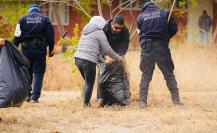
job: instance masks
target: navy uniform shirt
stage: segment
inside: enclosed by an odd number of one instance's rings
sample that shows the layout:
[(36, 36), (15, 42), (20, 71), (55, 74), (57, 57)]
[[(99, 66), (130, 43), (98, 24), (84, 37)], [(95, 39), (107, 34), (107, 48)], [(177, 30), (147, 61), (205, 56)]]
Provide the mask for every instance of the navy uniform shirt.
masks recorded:
[(16, 29), (14, 37), (14, 44), (18, 46), (20, 42), (24, 42), (29, 39), (36, 39), (34, 38), (41, 39), (46, 39), (49, 46), (49, 50), (50, 48), (51, 52), (54, 46), (54, 33), (52, 25), (48, 17), (47, 17), (42, 14), (37, 10), (32, 10), (30, 13), (25, 16), (22, 17), (16, 27)]
[(158, 9), (153, 3), (149, 3), (143, 7), (141, 14), (138, 16), (137, 21), (137, 28), (139, 29), (140, 33), (139, 32), (140, 38), (140, 43), (141, 45), (149, 39), (166, 42), (167, 43), (169, 43), (169, 40), (176, 34), (177, 30), (177, 25), (175, 21), (175, 19), (171, 18), (169, 22), (168, 21), (169, 12), (167, 11)]

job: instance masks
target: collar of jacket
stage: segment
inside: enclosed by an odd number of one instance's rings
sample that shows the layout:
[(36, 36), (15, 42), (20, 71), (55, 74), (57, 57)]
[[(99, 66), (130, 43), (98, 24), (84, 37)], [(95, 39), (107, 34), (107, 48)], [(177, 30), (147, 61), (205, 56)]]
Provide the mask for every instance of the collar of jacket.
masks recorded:
[(107, 31), (111, 29), (111, 24), (113, 19), (110, 19), (110, 21), (109, 19), (104, 27), (104, 32), (109, 32)]

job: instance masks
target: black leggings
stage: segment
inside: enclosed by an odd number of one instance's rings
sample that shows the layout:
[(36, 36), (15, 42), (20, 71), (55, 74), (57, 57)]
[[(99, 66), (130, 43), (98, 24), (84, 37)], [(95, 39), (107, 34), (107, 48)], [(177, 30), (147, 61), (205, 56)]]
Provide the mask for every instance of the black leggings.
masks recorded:
[(78, 58), (75, 58), (75, 63), (79, 70), (82, 76), (85, 81), (84, 89), (83, 92), (84, 100), (84, 104), (89, 104), (90, 102), (90, 101), (92, 94), (94, 84), (95, 80), (96, 72), (96, 64), (86, 60)]

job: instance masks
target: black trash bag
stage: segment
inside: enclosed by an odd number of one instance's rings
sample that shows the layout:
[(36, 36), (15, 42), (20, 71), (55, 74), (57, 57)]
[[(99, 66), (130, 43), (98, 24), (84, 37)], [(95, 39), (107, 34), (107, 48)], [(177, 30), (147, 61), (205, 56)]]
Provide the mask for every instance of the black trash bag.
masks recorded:
[(15, 45), (11, 44), (10, 42), (6, 41), (4, 46), (0, 47), (0, 108), (13, 107), (20, 107), (25, 100), (31, 88), (30, 77), (28, 71), (29, 66), (30, 64), (27, 58), (19, 52)]
[(123, 62), (113, 62), (115, 63), (108, 64), (100, 63), (99, 68), (100, 72), (99, 70), (98, 92), (99, 98), (101, 98), (103, 101), (103, 105), (110, 105), (115, 104), (124, 106), (129, 104), (130, 102), (130, 97), (131, 97), (129, 80), (127, 72), (125, 68), (125, 63)]

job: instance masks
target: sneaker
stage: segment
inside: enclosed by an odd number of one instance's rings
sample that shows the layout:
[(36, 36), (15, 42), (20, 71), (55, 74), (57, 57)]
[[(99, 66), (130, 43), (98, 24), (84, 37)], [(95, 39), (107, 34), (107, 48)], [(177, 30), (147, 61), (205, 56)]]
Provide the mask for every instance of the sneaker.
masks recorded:
[(34, 100), (31, 100), (31, 103), (39, 103), (38, 99)]
[(140, 109), (143, 109), (147, 108), (147, 103), (143, 102), (140, 102)]

